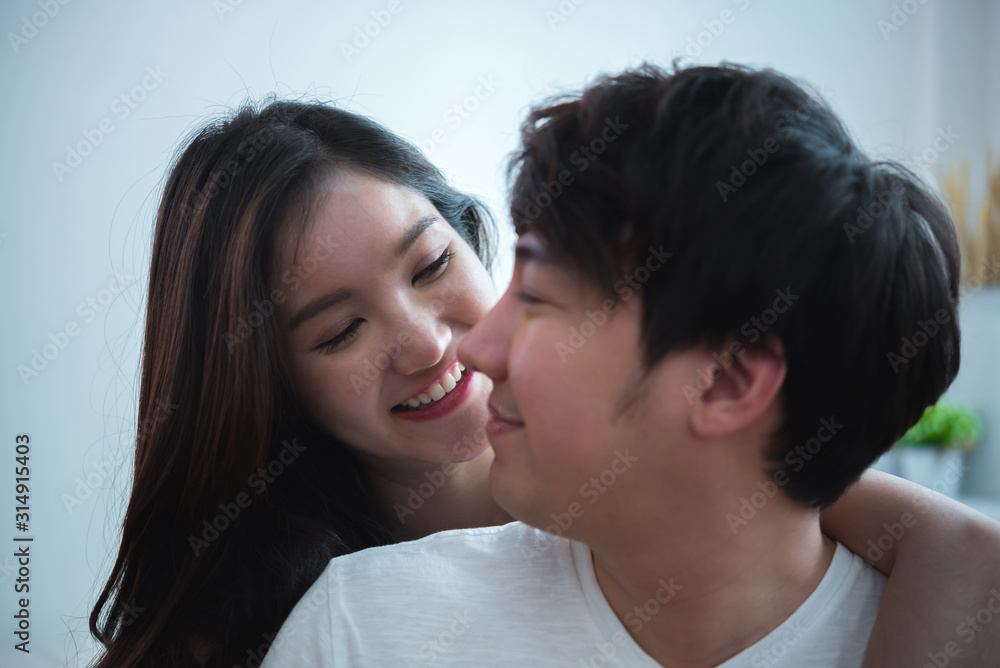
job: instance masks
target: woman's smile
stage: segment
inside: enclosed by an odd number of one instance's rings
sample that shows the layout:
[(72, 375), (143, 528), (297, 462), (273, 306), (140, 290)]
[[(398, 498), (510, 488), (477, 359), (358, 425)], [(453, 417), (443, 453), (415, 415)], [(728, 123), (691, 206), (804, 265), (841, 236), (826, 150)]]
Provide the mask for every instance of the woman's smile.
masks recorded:
[(464, 404), (481, 378), (475, 372), (465, 369), (464, 365), (455, 362), (448, 371), (443, 374), (439, 380), (433, 383), (420, 393), (401, 404), (397, 404), (392, 410), (393, 414), (402, 419), (414, 421), (432, 420), (450, 414)]

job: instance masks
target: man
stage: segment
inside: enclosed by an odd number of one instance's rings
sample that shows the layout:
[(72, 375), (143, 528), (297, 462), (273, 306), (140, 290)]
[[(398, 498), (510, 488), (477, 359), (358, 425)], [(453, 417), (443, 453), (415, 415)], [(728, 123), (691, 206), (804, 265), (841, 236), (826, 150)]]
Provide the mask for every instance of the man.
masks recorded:
[[(515, 160), (512, 211), (519, 235), (512, 283), (498, 304), (459, 345), (462, 361), (493, 378), (491, 439), (496, 453), (490, 474), (493, 497), (520, 523), (443, 534), (335, 560), (291, 615), (264, 665), (657, 666), (860, 666), (885, 578), (820, 532), (818, 510), (830, 504), (937, 399), (958, 372), (959, 347), (956, 311), (959, 254), (949, 216), (904, 169), (872, 161), (859, 152), (828, 108), (778, 73), (730, 66), (665, 72), (650, 66), (601, 80), (581, 95), (532, 112), (525, 125), (522, 150)], [(902, 349), (918, 330), (923, 344)]]

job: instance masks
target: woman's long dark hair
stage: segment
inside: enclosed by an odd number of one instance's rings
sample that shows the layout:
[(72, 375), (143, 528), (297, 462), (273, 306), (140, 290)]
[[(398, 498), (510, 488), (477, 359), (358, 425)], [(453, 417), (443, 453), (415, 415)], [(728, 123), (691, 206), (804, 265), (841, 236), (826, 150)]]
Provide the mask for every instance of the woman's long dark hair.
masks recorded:
[(340, 169), (354, 170), (424, 194), (488, 264), (490, 258), (492, 221), (479, 202), (450, 188), (441, 174), (415, 147), (369, 119), (324, 104), (277, 101), (260, 107), (248, 106), (198, 132), (172, 167), (158, 211), (150, 271), (133, 483), (117, 559), (90, 616), (90, 631), (106, 647), (97, 667), (255, 665), (294, 605), (334, 556), (398, 540), (381, 513), (355, 456), (314, 422), (295, 401), (278, 356), (273, 315), (276, 229), (306, 212), (326, 177)]

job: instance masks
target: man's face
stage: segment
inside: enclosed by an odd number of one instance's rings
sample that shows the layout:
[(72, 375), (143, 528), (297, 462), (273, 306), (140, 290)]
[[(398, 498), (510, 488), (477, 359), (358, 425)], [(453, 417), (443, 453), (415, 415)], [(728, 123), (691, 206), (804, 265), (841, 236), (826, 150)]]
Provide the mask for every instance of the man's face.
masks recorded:
[(685, 356), (668, 356), (643, 380), (640, 338), (641, 297), (636, 293), (615, 303), (574, 269), (552, 259), (539, 236), (528, 232), (519, 238), (512, 281), (497, 305), (472, 330), (459, 345), (459, 359), (492, 377), (490, 439), (496, 452), (490, 475), (492, 493), (499, 504), (518, 519), (543, 529), (556, 525), (561, 533), (580, 539), (601, 530), (601, 522), (628, 518), (634, 503), (653, 502), (667, 478), (662, 477), (670, 457), (664, 449), (665, 434), (683, 436), (687, 403), (681, 390), (689, 372)]

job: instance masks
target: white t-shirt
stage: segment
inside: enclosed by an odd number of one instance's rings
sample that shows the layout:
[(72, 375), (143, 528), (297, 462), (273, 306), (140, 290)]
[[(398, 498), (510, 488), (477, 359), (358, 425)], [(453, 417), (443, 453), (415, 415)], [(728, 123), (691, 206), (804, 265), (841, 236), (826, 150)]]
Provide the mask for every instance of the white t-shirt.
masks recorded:
[[(607, 602), (597, 582), (588, 546), (551, 535), (516, 521), (503, 526), (441, 532), (417, 541), (366, 550), (332, 560), (321, 576), (293, 609), (267, 654), (262, 668), (337, 667), (403, 668), (420, 666), (587, 667), (651, 668), (659, 665), (636, 644)], [(832, 562), (817, 588), (793, 614), (767, 636), (720, 666), (725, 668), (860, 667), (886, 578), (838, 543)], [(656, 596), (666, 601), (674, 584), (668, 580)], [(630, 627), (640, 620), (625, 618)]]

